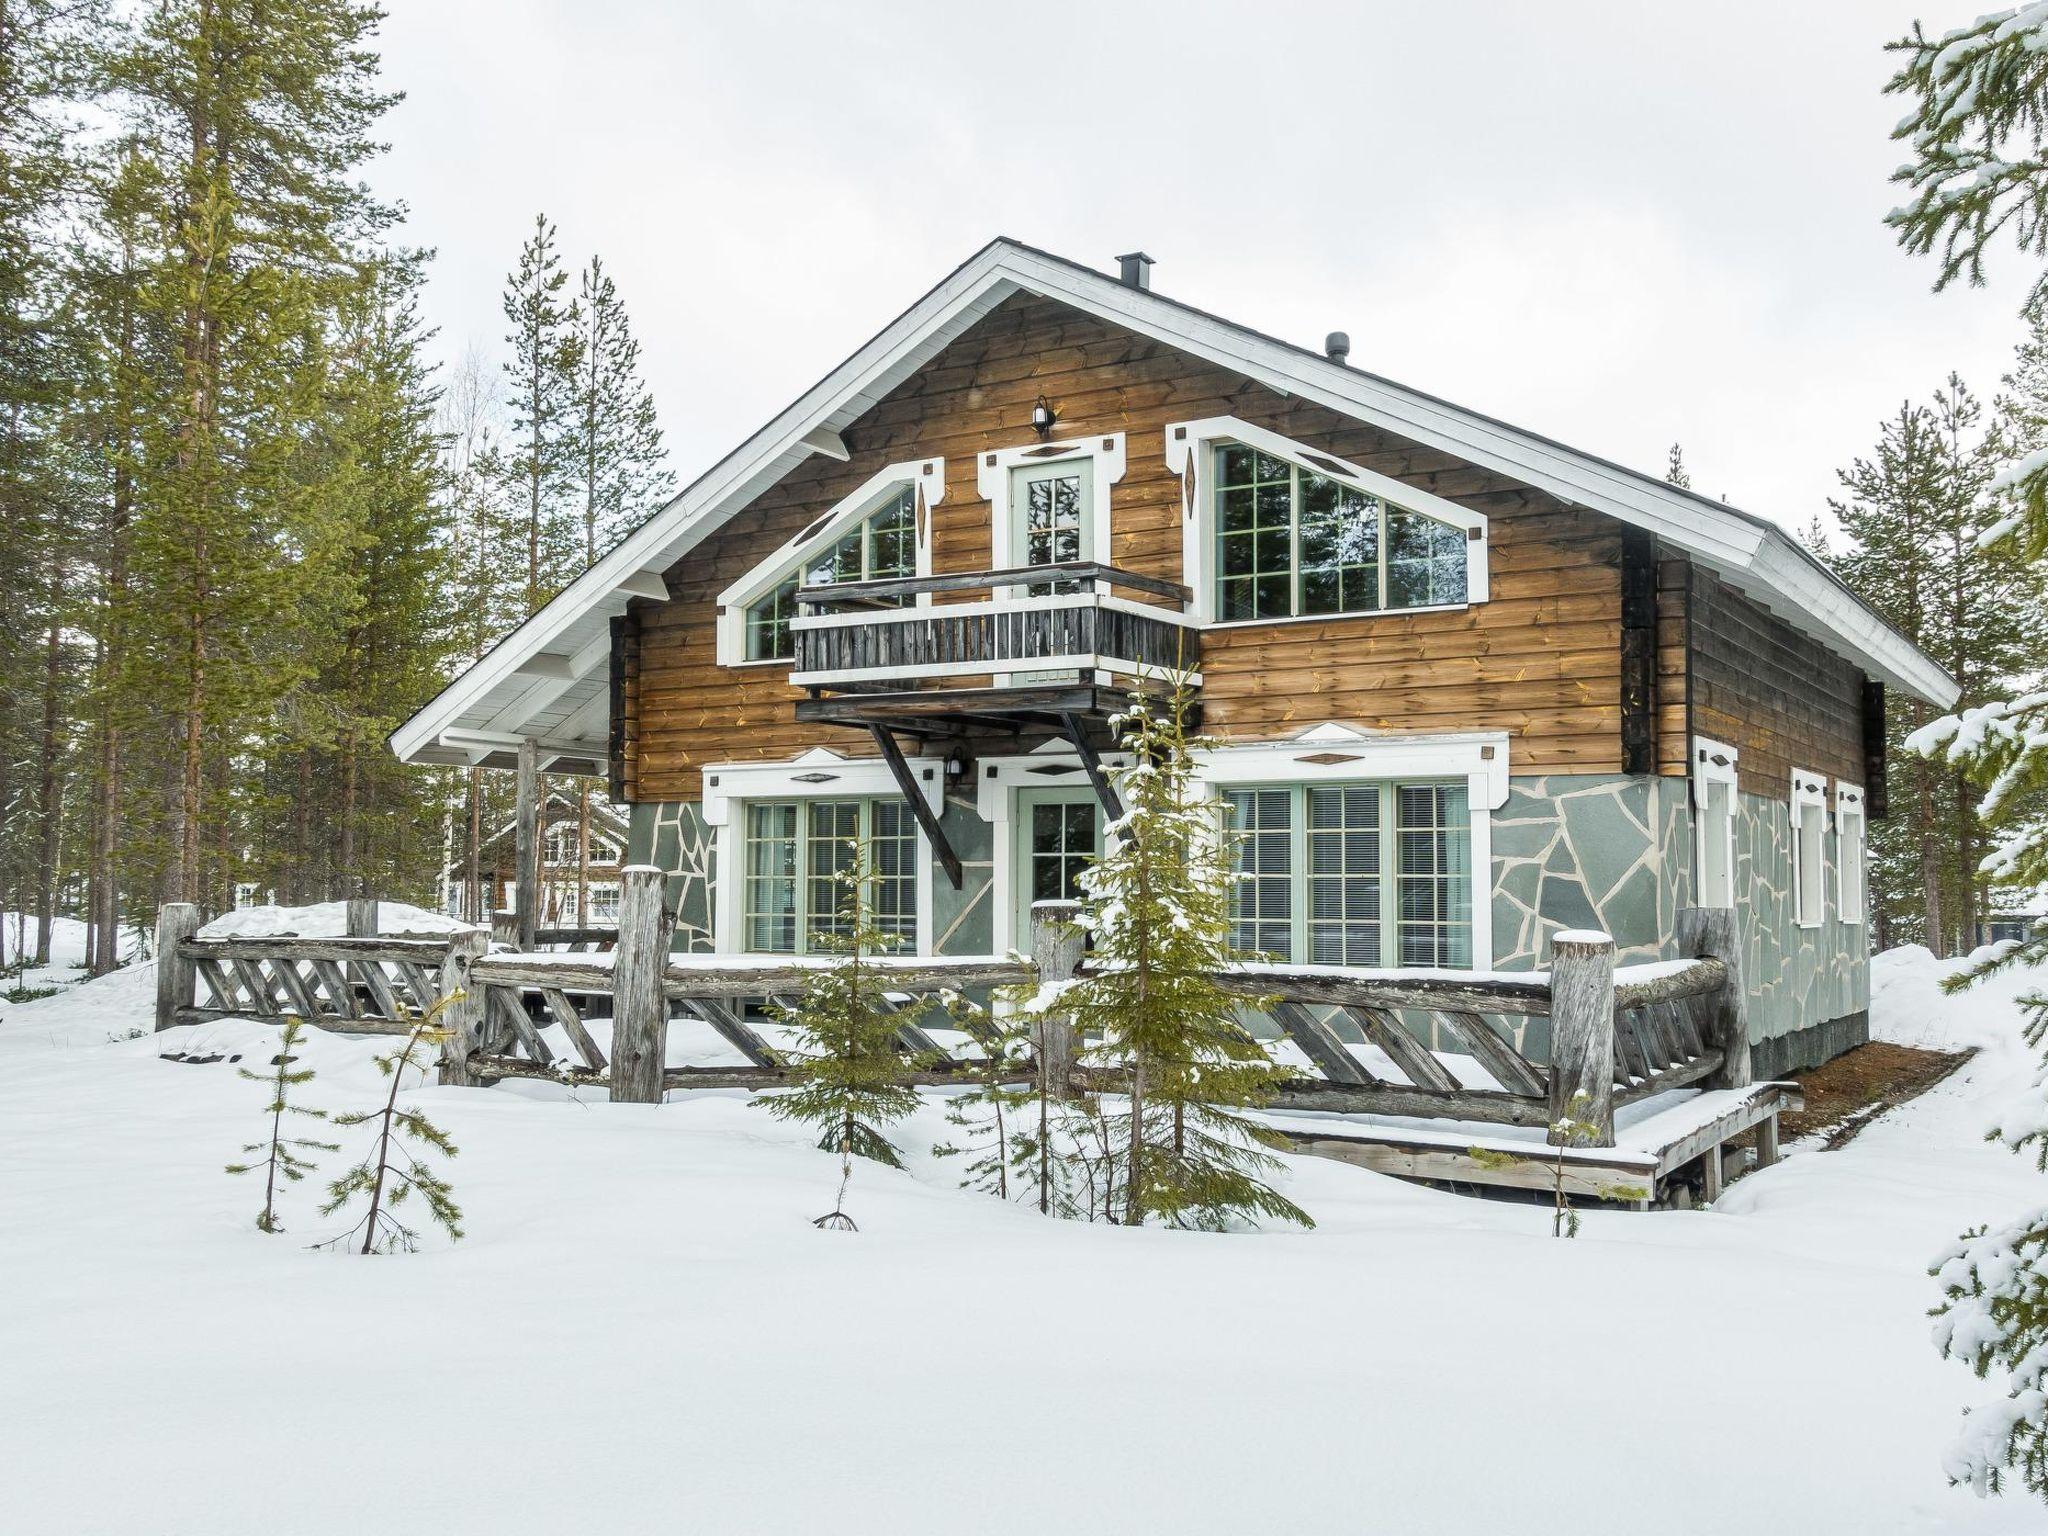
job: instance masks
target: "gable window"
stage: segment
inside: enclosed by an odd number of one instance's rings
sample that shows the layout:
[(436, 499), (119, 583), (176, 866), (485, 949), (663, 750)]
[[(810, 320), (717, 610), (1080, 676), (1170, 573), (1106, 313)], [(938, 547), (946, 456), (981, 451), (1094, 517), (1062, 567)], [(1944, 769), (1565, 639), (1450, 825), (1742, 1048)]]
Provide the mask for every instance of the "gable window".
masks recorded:
[[(916, 575), (915, 491), (905, 485), (889, 502), (840, 537), (797, 576), (791, 576), (745, 610), (746, 660), (788, 659), (794, 656), (794, 636), (789, 624), (796, 611), (796, 592), (801, 584), (820, 585)], [(900, 605), (905, 599), (884, 600)]]
[(1356, 783), (1235, 787), (1224, 792), (1238, 878), (1232, 895), (1233, 945), (1283, 961), (1373, 967), (1469, 968), (1472, 963), (1471, 859), (1468, 790), (1464, 783)]
[(1483, 601), (1488, 596), (1487, 520), (1481, 513), (1237, 418), (1219, 417), (1167, 425), (1167, 463), (1183, 477), (1184, 567), (1203, 619), (1227, 624), (1462, 606)]
[(1738, 788), (1736, 749), (1704, 738), (1695, 738), (1693, 746), (1692, 779), (1695, 838), (1695, 861), (1698, 906), (1712, 908), (1732, 908), (1735, 904), (1735, 817)]
[[(795, 596), (802, 586), (914, 577), (930, 573), (930, 511), (944, 496), (944, 459), (936, 458), (888, 465), (840, 500), (718, 596), (717, 656), (720, 666), (793, 660), (800, 611)], [(925, 602), (925, 597), (899, 597), (883, 600), (897, 606)]]
[(1796, 924), (1804, 929), (1820, 926), (1825, 916), (1825, 841), (1827, 817), (1824, 778), (1805, 770), (1793, 769), (1790, 808), (1792, 846), (1793, 902)]
[(859, 846), (866, 846), (875, 870), (871, 898), (874, 920), (893, 947), (910, 951), (916, 944), (917, 835), (914, 818), (903, 800), (869, 799), (751, 802), (746, 805), (741, 912), (743, 945), (748, 951), (799, 954), (812, 952), (817, 936), (848, 932), (852, 911), (845, 876), (853, 869)]
[(1859, 924), (1864, 921), (1866, 868), (1866, 815), (1862, 787), (1838, 782), (1836, 786), (1837, 850), (1837, 918), (1843, 924)]

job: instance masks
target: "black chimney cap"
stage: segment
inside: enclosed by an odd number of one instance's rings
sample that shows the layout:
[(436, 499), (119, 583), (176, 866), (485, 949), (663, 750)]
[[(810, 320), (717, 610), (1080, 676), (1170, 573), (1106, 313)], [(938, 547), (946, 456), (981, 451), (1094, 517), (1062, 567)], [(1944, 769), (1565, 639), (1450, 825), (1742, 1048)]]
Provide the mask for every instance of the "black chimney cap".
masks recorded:
[(1148, 291), (1150, 287), (1150, 271), (1155, 259), (1140, 250), (1117, 256), (1119, 267), (1119, 279), (1125, 286)]

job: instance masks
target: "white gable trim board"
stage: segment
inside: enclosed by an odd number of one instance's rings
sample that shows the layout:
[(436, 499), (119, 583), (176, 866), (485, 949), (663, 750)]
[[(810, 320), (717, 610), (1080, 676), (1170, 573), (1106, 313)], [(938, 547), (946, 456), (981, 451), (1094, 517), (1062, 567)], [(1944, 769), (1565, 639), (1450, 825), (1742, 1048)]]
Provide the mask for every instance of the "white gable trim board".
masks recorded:
[[(662, 574), (707, 534), (814, 453), (845, 454), (839, 433), (976, 321), (1018, 291), (1052, 299), (1349, 416), (1465, 459), (1655, 534), (1883, 681), (1946, 709), (1956, 698), (1955, 682), (1809, 558), (1783, 530), (1711, 501), (1228, 322), (1013, 241), (997, 240), (984, 248), (626, 538), (392, 734), (392, 750), (405, 761), (472, 762), (531, 737), (544, 738), (544, 756), (603, 761), (603, 740), (554, 733), (566, 721), (588, 724), (592, 692), (603, 695), (608, 619), (623, 612), (631, 596), (662, 596)], [(527, 666), (571, 676), (533, 676)]]

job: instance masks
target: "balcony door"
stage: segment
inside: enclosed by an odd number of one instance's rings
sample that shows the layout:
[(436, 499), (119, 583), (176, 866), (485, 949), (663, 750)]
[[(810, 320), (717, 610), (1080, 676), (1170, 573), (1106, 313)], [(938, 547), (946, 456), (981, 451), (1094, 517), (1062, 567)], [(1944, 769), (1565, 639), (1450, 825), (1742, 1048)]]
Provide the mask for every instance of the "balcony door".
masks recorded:
[[(1096, 559), (1093, 535), (1093, 461), (1083, 456), (1047, 464), (1022, 466), (1012, 471), (1010, 562), (1017, 566), (1037, 566)], [(1032, 595), (1077, 589), (1072, 583), (1030, 587)]]
[(1015, 915), (1013, 930), (1020, 948), (1029, 948), (1032, 904), (1042, 900), (1080, 900), (1079, 877), (1100, 850), (1101, 816), (1100, 803), (1087, 787), (1018, 790), (1013, 822), (1017, 845), (1013, 863)]

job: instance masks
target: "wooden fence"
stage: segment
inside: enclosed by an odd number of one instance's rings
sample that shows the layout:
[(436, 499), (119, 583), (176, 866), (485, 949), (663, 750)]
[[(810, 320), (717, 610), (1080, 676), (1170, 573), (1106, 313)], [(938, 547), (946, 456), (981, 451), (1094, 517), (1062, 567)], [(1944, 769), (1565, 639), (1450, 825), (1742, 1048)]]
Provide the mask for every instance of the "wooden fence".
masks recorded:
[[(651, 1103), (673, 1088), (774, 1088), (790, 1075), (774, 1044), (744, 1016), (747, 1000), (790, 998), (825, 960), (671, 954), (658, 871), (626, 869), (615, 946), (580, 952), (489, 952), (481, 929), (431, 937), (197, 939), (197, 909), (171, 904), (159, 916), (158, 1027), (223, 1016), (300, 1017), (327, 1030), (396, 1034), (439, 997), (449, 997), (441, 1081), (467, 1085), (520, 1076), (605, 1086), (615, 1101)], [(1381, 972), (1332, 967), (1242, 966), (1220, 975), (1295, 1045), (1315, 1071), (1283, 1083), (1276, 1108), (1554, 1127), (1567, 1116), (1590, 1127), (1587, 1145), (1613, 1146), (1615, 1109), (1676, 1087), (1747, 1088), (1752, 1074), (1732, 911), (1681, 912), (1679, 961), (1615, 970), (1613, 942), (1600, 934), (1559, 934), (1549, 974)], [(907, 1081), (958, 1082), (971, 1064), (952, 1059), (919, 1024), (920, 998), (1069, 979), (1084, 972), (1084, 955), (1069, 903), (1035, 908), (1032, 958), (880, 958), (900, 1012)], [(702, 1020), (740, 1053), (745, 1067), (671, 1067), (665, 1063), (667, 1027), (674, 1015)], [(1072, 1030), (1054, 1021), (1038, 1034), (1031, 1060), (1018, 1066), (1062, 1092), (1087, 1077)], [(1548, 1020), (1548, 1053), (1523, 1047), (1530, 1019)], [(585, 1021), (608, 1008), (612, 1020), (608, 1055)], [(559, 1056), (544, 1032), (557, 1025), (572, 1054)], [(1363, 1057), (1345, 1037), (1347, 1026), (1379, 1053)], [(368, 912), (349, 926), (375, 929)]]

